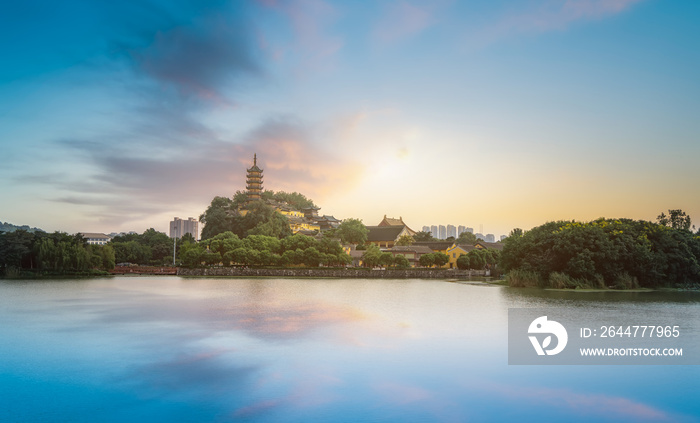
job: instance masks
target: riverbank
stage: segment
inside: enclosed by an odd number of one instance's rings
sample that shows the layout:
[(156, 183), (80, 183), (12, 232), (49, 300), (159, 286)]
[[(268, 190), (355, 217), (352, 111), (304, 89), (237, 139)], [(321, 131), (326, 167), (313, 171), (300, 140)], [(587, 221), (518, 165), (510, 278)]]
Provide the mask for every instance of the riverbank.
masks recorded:
[(230, 267), (212, 267), (208, 268), (177, 268), (177, 275), (190, 277), (213, 276), (238, 277), (302, 277), (325, 278), (344, 278), (399, 279), (466, 279), (479, 276), (486, 276), (484, 271), (449, 269), (389, 269), (377, 270), (362, 268), (252, 268)]

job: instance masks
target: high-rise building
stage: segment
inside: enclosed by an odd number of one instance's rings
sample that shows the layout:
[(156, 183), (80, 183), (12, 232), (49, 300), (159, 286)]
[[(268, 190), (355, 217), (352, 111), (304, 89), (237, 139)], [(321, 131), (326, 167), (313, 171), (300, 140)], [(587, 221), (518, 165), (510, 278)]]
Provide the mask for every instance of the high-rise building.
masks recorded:
[(495, 242), (495, 235), (493, 234), (486, 234), (484, 241), (489, 242)]
[(433, 238), (437, 239), (439, 234), (438, 232), (438, 228), (436, 225), (432, 225), (430, 229), (431, 235)]
[(436, 238), (442, 239), (444, 239), (443, 240), (447, 238), (446, 233), (446, 227), (443, 225), (439, 225), (438, 232), (438, 237)]
[(507, 235), (501, 235), (500, 237), (500, 241), (503, 241), (506, 237), (507, 239)]
[(257, 166), (257, 156), (258, 155), (254, 154), (254, 166), (248, 169), (247, 170), (246, 186), (247, 202), (249, 203), (253, 201), (260, 200), (263, 187), (263, 170)]
[(464, 230), (467, 232), (474, 234), (474, 229), (470, 227), (468, 227)]
[(457, 229), (454, 225), (448, 224), (447, 226), (446, 233), (446, 237), (451, 237), (456, 238), (457, 236)]
[(430, 227), (428, 226), (423, 226), (422, 228), (422, 232), (430, 232)]
[(198, 221), (191, 217), (185, 220), (175, 217), (173, 221), (170, 222), (170, 238), (180, 238), (187, 233), (191, 234), (196, 241), (199, 235), (198, 228)]
[(457, 231), (457, 236), (459, 236), (466, 231), (466, 227), (462, 225), (459, 225)]

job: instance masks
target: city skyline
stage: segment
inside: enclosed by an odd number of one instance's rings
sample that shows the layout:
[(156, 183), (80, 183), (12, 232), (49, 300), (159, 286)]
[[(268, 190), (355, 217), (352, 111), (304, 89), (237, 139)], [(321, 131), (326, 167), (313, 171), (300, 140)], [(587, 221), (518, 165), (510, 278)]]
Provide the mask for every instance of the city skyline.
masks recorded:
[(317, 0), (242, 2), (109, 2), (13, 3), (0, 15), (0, 42), (7, 59), (0, 72), (1, 221), (69, 232), (167, 231), (172, 216), (200, 216), (214, 196), (230, 196), (245, 189), (245, 171), (254, 152), (265, 171), (265, 189), (300, 192), (313, 200), (324, 213), (373, 225), (384, 215), (401, 217), (414, 228), (425, 222), (478, 222), (495, 234), (507, 234), (514, 228), (529, 229), (551, 220), (591, 220), (601, 217), (653, 220), (667, 209), (682, 209), (700, 223), (700, 198), (697, 192), (700, 123), (693, 112), (700, 108), (700, 82), (696, 75), (700, 61), (699, 6), (692, 2), (669, 3), (656, 0), (506, 1), (352, 3)]

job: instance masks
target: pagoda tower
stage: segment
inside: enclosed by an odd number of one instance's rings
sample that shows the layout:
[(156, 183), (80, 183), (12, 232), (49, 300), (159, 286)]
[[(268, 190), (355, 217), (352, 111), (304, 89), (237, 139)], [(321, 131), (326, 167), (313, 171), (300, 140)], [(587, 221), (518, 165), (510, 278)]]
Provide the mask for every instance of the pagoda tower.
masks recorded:
[(253, 167), (247, 169), (246, 187), (247, 201), (249, 203), (253, 201), (260, 200), (263, 187), (263, 169), (260, 169), (257, 165), (257, 156), (258, 155), (254, 154), (254, 163)]

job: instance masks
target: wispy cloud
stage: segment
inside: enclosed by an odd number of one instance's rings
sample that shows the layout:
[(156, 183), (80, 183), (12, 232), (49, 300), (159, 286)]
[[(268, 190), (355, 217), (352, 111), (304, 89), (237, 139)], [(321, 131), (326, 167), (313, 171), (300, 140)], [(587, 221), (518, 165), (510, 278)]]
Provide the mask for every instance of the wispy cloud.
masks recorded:
[(527, 7), (512, 10), (500, 16), (496, 20), (469, 33), (469, 44), (480, 46), (487, 45), (507, 37), (525, 34), (533, 34), (551, 31), (561, 31), (578, 22), (603, 19), (624, 12), (643, 0), (539, 0), (534, 2), (523, 2)]
[(290, 25), (294, 39), (293, 43), (284, 45), (279, 51), (290, 51), (294, 54), (281, 54), (292, 61), (300, 71), (324, 69), (333, 63), (332, 58), (343, 46), (343, 41), (341, 37), (332, 33), (331, 27), (338, 17), (339, 13), (330, 3), (322, 0), (260, 0), (265, 7), (280, 11)]
[[(103, 223), (118, 225), (148, 214), (169, 213), (198, 204), (202, 212), (215, 195), (231, 196), (235, 191), (244, 189), (245, 169), (250, 166), (253, 154), (258, 153), (259, 163), (265, 170), (265, 185), (267, 189), (301, 192), (315, 200), (332, 191), (351, 187), (362, 173), (362, 166), (335, 153), (318, 142), (315, 127), (286, 118), (276, 118), (264, 122), (247, 134), (232, 140), (217, 138), (207, 140), (186, 138), (179, 144), (166, 145), (165, 139), (162, 145), (138, 146), (135, 140), (116, 141), (108, 136), (102, 140), (64, 140), (59, 142), (93, 169), (87, 180), (77, 181), (73, 178), (63, 178), (54, 174), (22, 176), (16, 180), (25, 183), (50, 185), (58, 190), (52, 201), (95, 207), (93, 216), (101, 216)], [(163, 153), (153, 154), (152, 149), (164, 149)]]
[(391, 44), (412, 36), (419, 33), (437, 22), (429, 5), (422, 3), (415, 4), (405, 1), (396, 3), (392, 3), (387, 9), (383, 18), (379, 20), (373, 33), (375, 39), (381, 44)]

